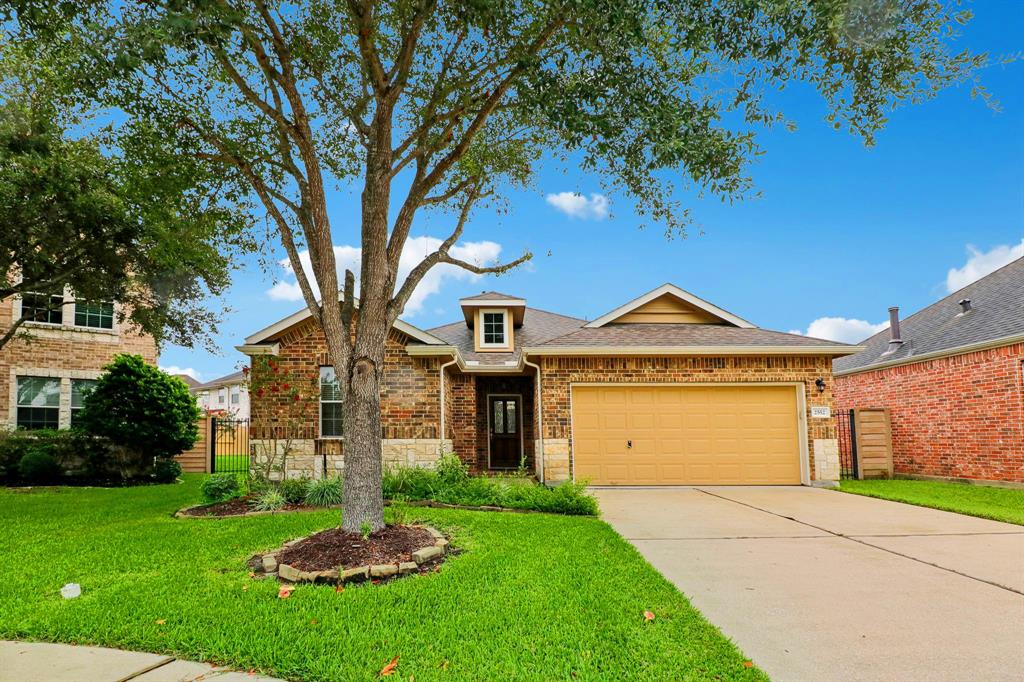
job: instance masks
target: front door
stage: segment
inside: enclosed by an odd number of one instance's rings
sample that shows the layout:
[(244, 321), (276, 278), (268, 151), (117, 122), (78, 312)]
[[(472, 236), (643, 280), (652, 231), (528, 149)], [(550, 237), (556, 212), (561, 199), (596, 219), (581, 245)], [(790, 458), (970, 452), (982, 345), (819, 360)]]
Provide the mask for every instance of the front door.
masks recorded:
[(497, 395), (488, 396), (489, 450), (489, 466), (493, 469), (517, 468), (522, 458), (521, 409), (521, 396)]

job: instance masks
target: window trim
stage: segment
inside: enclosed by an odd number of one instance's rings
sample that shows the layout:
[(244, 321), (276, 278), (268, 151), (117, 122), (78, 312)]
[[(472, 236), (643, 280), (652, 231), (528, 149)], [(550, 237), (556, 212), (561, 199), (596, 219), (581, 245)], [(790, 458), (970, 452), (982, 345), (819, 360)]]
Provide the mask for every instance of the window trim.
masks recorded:
[[(344, 423), (342, 423), (341, 435), (324, 435), (323, 430), (323, 404), (336, 404), (343, 405), (344, 400), (329, 400), (325, 401), (323, 398), (323, 369), (330, 368), (334, 371), (333, 365), (319, 365), (318, 370), (319, 374), (318, 381), (318, 412), (317, 417), (318, 435), (318, 439), (323, 440), (336, 440), (340, 441), (344, 440)], [(335, 370), (335, 376), (337, 380), (337, 374)]]
[[(70, 302), (73, 307), (72, 312), (73, 317), (71, 325), (74, 329), (107, 332), (115, 332), (117, 321), (117, 305), (115, 301), (107, 300), (92, 301), (88, 299), (74, 299)], [(95, 326), (86, 324), (82, 325), (77, 323), (78, 312), (77, 309), (79, 303), (87, 306), (91, 303), (102, 304), (109, 304), (111, 307), (111, 327)], [(66, 306), (69, 301), (65, 301)], [(88, 312), (85, 316), (88, 317)]]
[[(484, 349), (506, 349), (510, 348), (511, 342), (510, 317), (508, 309), (504, 308), (481, 308), (478, 313), (478, 332), (479, 348)], [(502, 314), (503, 326), (503, 341), (499, 343), (487, 342), (485, 335), (485, 314)]]
[[(19, 422), (18, 413), (21, 409), (38, 409), (55, 410), (57, 415), (56, 426), (52, 428), (61, 429), (62, 427), (62, 396), (64, 387), (62, 378), (59, 377), (27, 373), (22, 374), (16, 374), (12, 394), (14, 406), (14, 413), (12, 422), (15, 429), (24, 429)], [(24, 405), (19, 402), (19, 385), (21, 379), (38, 379), (51, 381), (55, 381), (58, 387), (57, 396), (57, 406), (43, 405), (45, 406)], [(36, 428), (27, 428), (24, 430), (36, 430)], [(51, 428), (48, 426), (37, 427), (40, 428)]]
[[(26, 295), (31, 296), (48, 296), (51, 298), (61, 297), (62, 302), (60, 306), (54, 310), (59, 311), (61, 318), (60, 322), (43, 321), (31, 319), (22, 321), (22, 325), (38, 325), (53, 328), (60, 328), (64, 326), (66, 317), (64, 308), (68, 305), (67, 297), (65, 292), (48, 294), (44, 292), (31, 291), (33, 292), (23, 292), (17, 296), (17, 310), (12, 312), (16, 313), (11, 319), (18, 320), (23, 319), (25, 312), (24, 298)], [(54, 312), (49, 309), (48, 312)]]
[(84, 406), (75, 407), (74, 402), (74, 388), (75, 382), (90, 382), (94, 388), (98, 380), (99, 379), (70, 378), (69, 381), (70, 390), (68, 408), (68, 420), (69, 426), (73, 426), (73, 421), (76, 411), (82, 410)]

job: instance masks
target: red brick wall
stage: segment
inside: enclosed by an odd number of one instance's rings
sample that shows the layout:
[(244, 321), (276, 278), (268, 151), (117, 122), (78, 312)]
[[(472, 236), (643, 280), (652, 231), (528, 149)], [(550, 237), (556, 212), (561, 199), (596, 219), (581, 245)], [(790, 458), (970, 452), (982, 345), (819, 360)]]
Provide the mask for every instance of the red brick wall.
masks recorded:
[(892, 422), (894, 469), (896, 473), (975, 479), (1024, 482), (1024, 402), (1022, 386), (1022, 363), (1024, 359), (1024, 343), (836, 378), (836, 404), (843, 409), (858, 407), (886, 407), (890, 409)]
[[(809, 470), (814, 477), (813, 444), (814, 439), (835, 439), (836, 435), (835, 419), (811, 419), (809, 413), (812, 406), (832, 406), (831, 358), (812, 356), (734, 356), (720, 357), (671, 356), (667, 357), (547, 357), (542, 360), (542, 398), (544, 439), (570, 439), (570, 388), (573, 383), (706, 383), (799, 382), (803, 384), (807, 408)], [(817, 378), (826, 379), (825, 392), (819, 392), (814, 384)]]
[[(405, 350), (408, 339), (400, 332), (392, 331), (387, 340), (381, 391), (381, 415), (383, 438), (390, 439), (437, 438), (440, 426), (439, 361), (435, 358), (411, 358)], [(271, 358), (281, 371), (296, 377), (311, 390), (319, 391), (319, 366), (332, 364), (327, 356), (324, 334), (312, 320), (300, 324), (277, 339), (280, 344), (279, 355)], [(251, 398), (251, 412), (253, 419), (258, 421), (272, 405), (288, 399), (280, 395), (268, 392), (261, 396), (253, 394)], [(303, 425), (305, 438), (317, 438), (319, 433), (319, 404), (314, 402)], [(254, 372), (260, 366), (254, 363)]]
[(453, 450), (471, 469), (475, 473), (479, 472), (478, 462), (476, 451), (476, 376), (464, 374), (448, 369), (445, 376), (446, 390), (446, 437), (453, 441)]

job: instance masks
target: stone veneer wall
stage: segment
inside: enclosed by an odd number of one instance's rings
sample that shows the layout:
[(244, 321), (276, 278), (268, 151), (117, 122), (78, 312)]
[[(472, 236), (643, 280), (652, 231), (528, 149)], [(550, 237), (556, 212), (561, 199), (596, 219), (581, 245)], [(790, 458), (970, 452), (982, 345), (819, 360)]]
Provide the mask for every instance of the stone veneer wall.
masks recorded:
[[(807, 410), (808, 444), (819, 440), (836, 442), (836, 428), (834, 419), (811, 419), (810, 413), (811, 406), (833, 406), (831, 358), (814, 356), (737, 356), (715, 357), (692, 356), (644, 357), (575, 357), (553, 356), (541, 359), (542, 373), (543, 443), (545, 480), (552, 483), (572, 478), (570, 388), (573, 383), (759, 383), (798, 382), (803, 384)], [(813, 479), (816, 474), (815, 449), (809, 447), (809, 470)], [(826, 380), (825, 392), (819, 392), (814, 384), (819, 377)]]
[(991, 349), (844, 376), (836, 377), (836, 403), (841, 409), (886, 407), (891, 411), (894, 473), (943, 477), (1014, 482), (1024, 481), (1024, 342)]
[[(157, 364), (157, 349), (154, 339), (115, 322), (115, 330), (104, 330), (76, 327), (71, 325), (25, 324), (21, 328), (31, 335), (31, 340), (17, 336), (0, 349), (0, 407), (0, 427), (6, 425), (13, 428), (16, 418), (16, 376), (52, 377), (61, 379), (60, 424), (67, 427), (70, 423), (71, 379), (96, 379), (101, 373), (102, 367), (110, 362), (115, 355), (122, 353), (141, 355), (147, 363)], [(15, 298), (0, 301), (0, 335), (9, 329), (14, 320)], [(67, 305), (64, 312), (65, 320), (73, 320), (73, 306)]]
[[(344, 455), (341, 447), (327, 448), (318, 447), (316, 439), (299, 439), (291, 442), (292, 449), (287, 461), (286, 478), (324, 478), (324, 463), (326, 459), (326, 475), (331, 476), (342, 474), (344, 470)], [(452, 448), (451, 440), (428, 439), (384, 439), (382, 446), (384, 466), (418, 466), (432, 469), (442, 452)], [(265, 461), (265, 455), (268, 451), (267, 441), (252, 441), (253, 464), (258, 467)]]

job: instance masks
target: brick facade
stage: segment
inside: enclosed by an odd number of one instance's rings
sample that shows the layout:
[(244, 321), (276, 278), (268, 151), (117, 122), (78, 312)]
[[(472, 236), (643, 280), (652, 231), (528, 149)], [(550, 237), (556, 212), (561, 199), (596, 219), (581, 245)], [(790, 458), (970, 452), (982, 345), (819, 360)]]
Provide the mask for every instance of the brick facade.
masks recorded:
[[(573, 383), (729, 383), (796, 382), (802, 384), (805, 399), (808, 448), (808, 468), (813, 479), (816, 470), (814, 459), (815, 449), (828, 450), (837, 437), (834, 419), (812, 419), (809, 412), (812, 406), (832, 406), (831, 358), (812, 356), (731, 356), (725, 357), (669, 356), (665, 357), (547, 357), (542, 360), (542, 400), (545, 479), (553, 481), (571, 478), (570, 388)], [(818, 378), (825, 379), (825, 390), (821, 393), (814, 385)]]
[(998, 348), (836, 377), (836, 404), (843, 409), (858, 407), (887, 407), (891, 413), (894, 469), (896, 473), (983, 480), (1024, 482), (1024, 380), (1022, 376), (1024, 344), (1015, 344)]
[[(32, 337), (27, 339), (17, 336), (0, 349), (0, 424), (13, 428), (17, 415), (15, 386), (18, 375), (61, 378), (60, 412), (60, 425), (65, 428), (70, 422), (71, 379), (95, 379), (115, 355), (123, 353), (141, 355), (148, 363), (157, 364), (157, 348), (153, 338), (124, 327), (115, 320), (113, 330), (76, 327), (71, 324), (74, 316), (70, 307), (65, 307), (65, 325), (28, 323), (20, 327)], [(0, 302), (0, 334), (10, 328), (19, 305), (13, 297)]]

